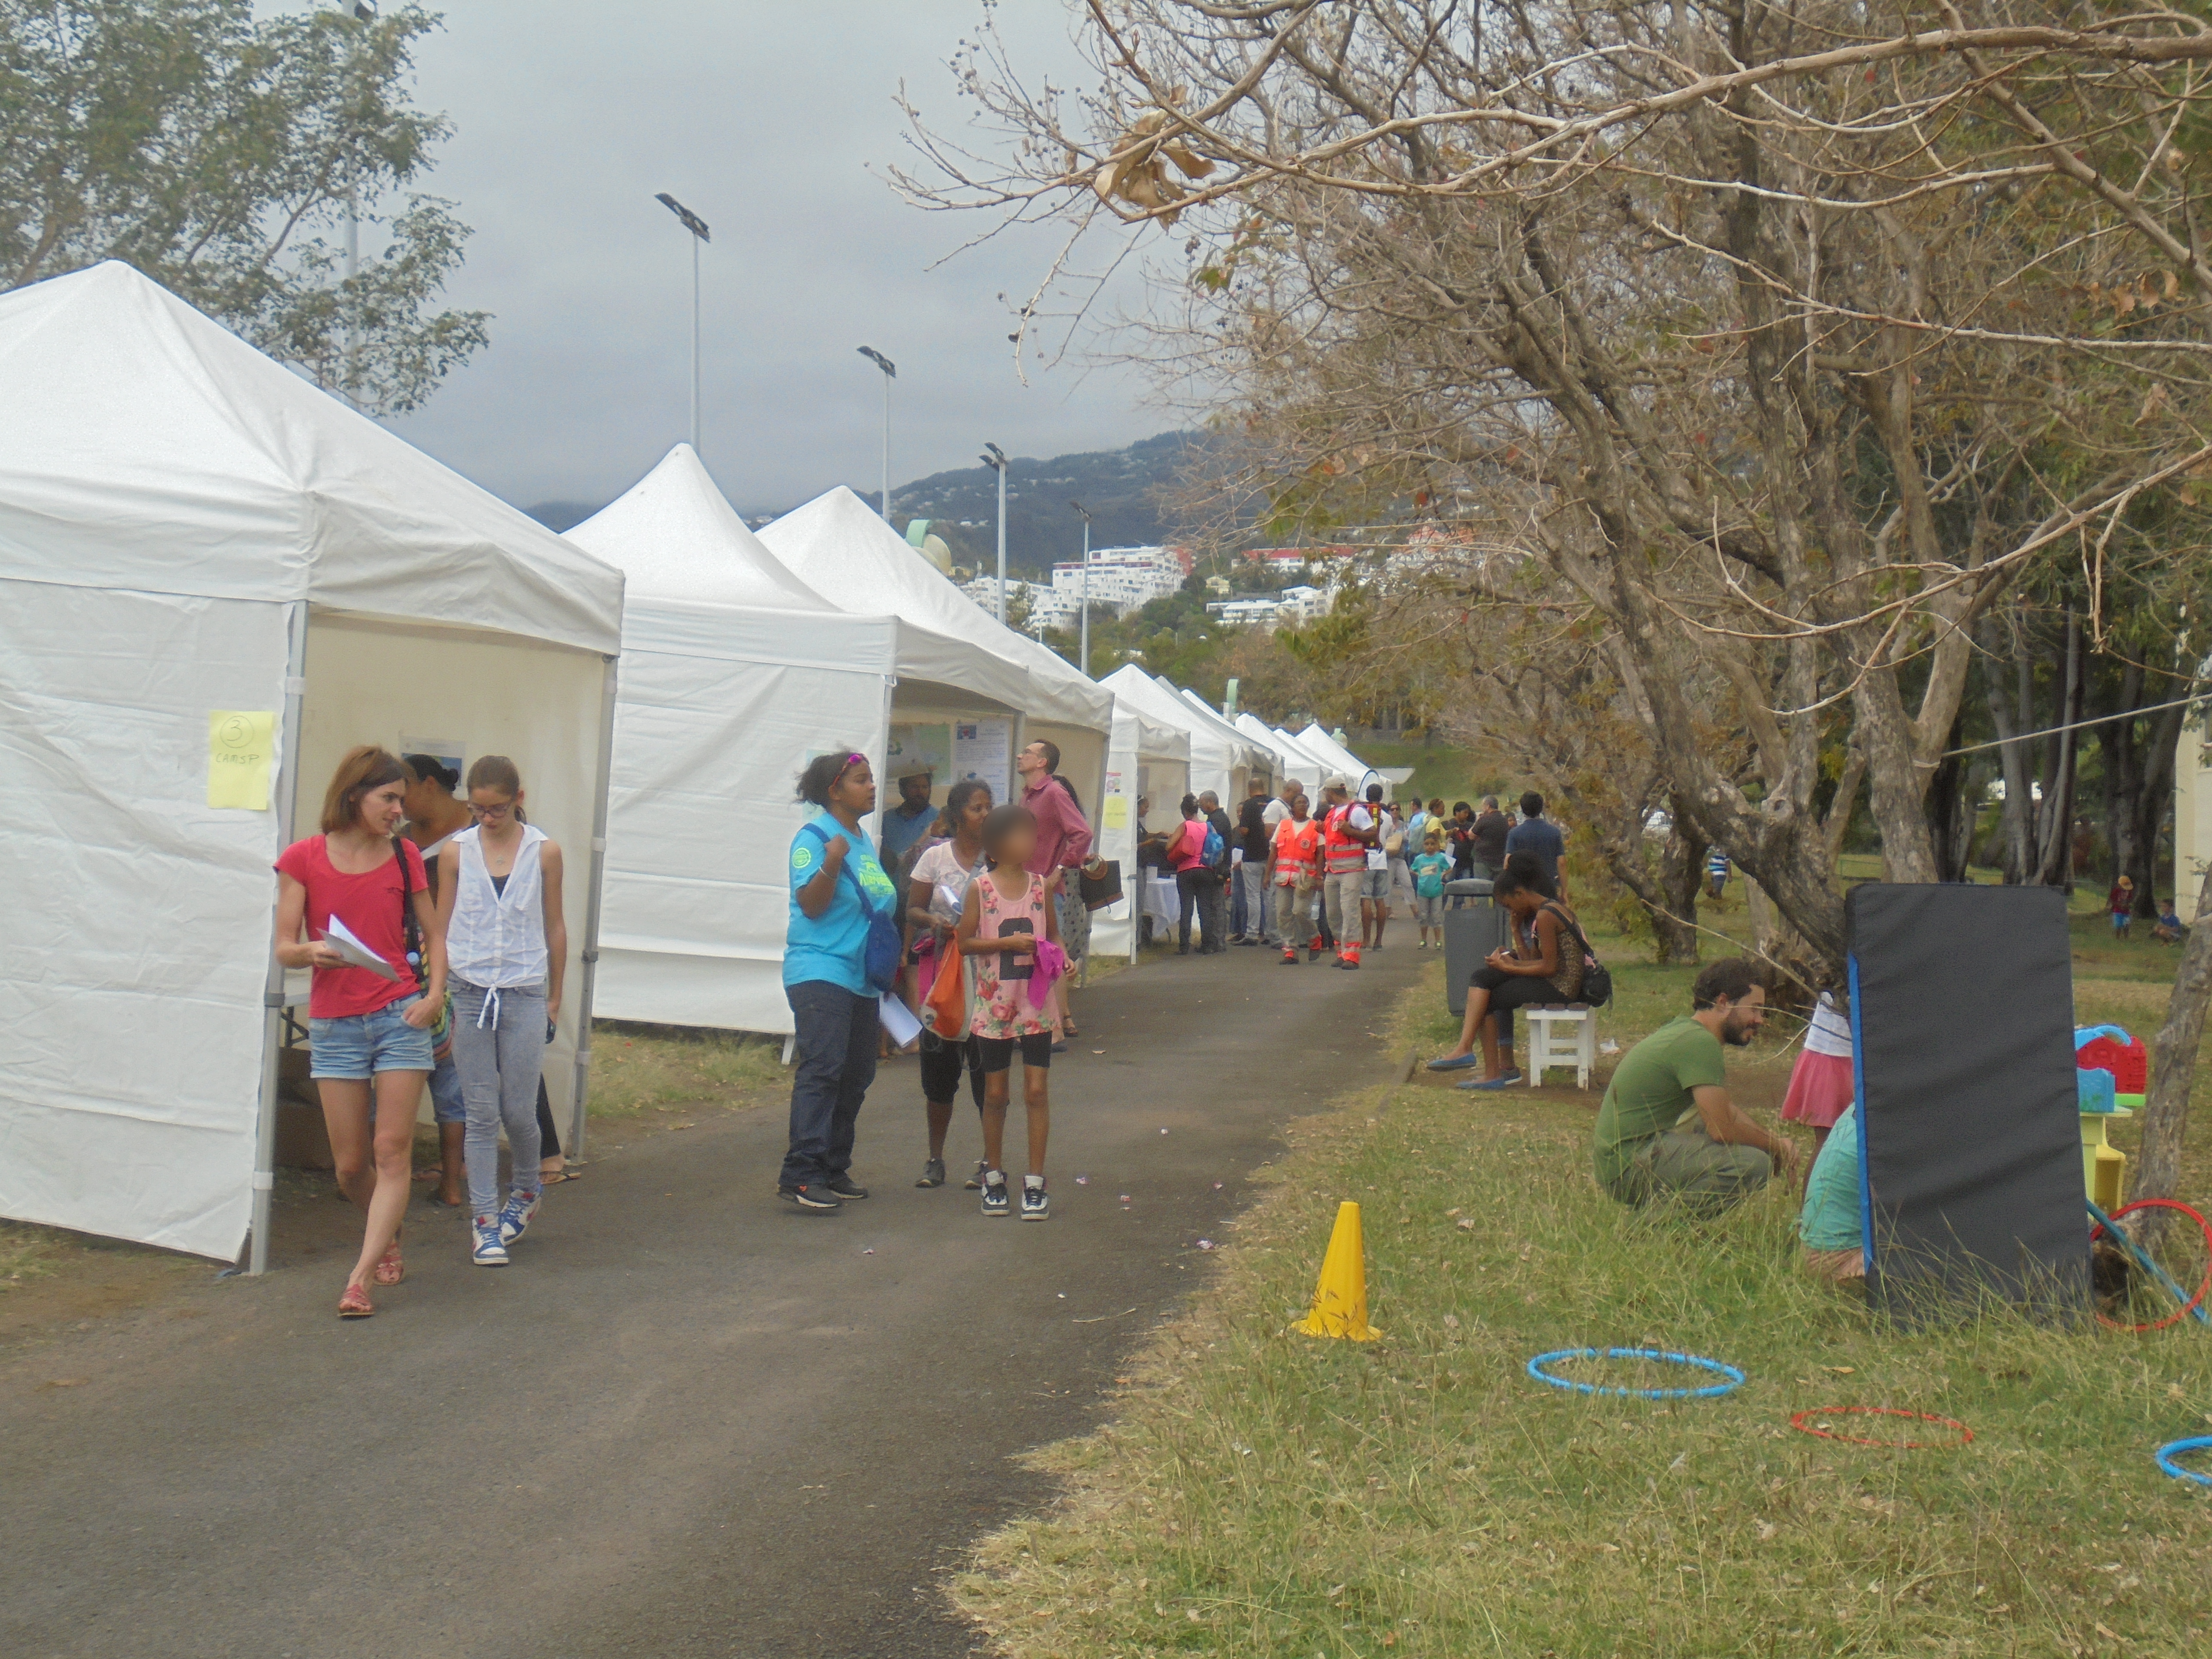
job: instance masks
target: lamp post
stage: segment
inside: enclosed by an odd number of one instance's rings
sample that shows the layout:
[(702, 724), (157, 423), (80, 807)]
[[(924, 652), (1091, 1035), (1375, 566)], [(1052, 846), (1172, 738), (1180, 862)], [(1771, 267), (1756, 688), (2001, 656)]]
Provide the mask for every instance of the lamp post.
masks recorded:
[(864, 345), (857, 348), (858, 353), (873, 362), (884, 374), (884, 400), (879, 510), (885, 522), (889, 523), (889, 459), (890, 436), (890, 402), (891, 383), (896, 377), (896, 370), (894, 362), (872, 347)]
[(1090, 676), (1088, 591), (1090, 560), (1091, 514), (1077, 501), (1070, 501), (1070, 507), (1084, 520), (1083, 556), (1080, 590), (1079, 657), (1081, 671), (1086, 678)]
[(700, 446), (701, 362), (700, 245), (711, 240), (710, 228), (702, 218), (676, 200), (670, 192), (658, 192), (655, 198), (675, 215), (692, 237), (694, 298), (692, 322), (692, 363), (690, 412), (690, 442), (696, 454)]
[(1007, 459), (996, 444), (986, 443), (982, 461), (997, 472), (997, 562), (996, 617), (1001, 624), (1005, 623), (1006, 610), (1006, 514)]

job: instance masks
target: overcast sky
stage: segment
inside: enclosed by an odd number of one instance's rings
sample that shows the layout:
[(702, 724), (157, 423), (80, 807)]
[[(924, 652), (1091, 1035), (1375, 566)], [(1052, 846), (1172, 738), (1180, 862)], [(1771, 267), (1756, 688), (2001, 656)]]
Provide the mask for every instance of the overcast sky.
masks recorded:
[[(420, 98), (457, 127), (427, 188), (454, 200), (476, 232), (451, 301), (493, 311), (492, 345), (395, 430), (516, 504), (611, 498), (651, 467), (689, 425), (690, 240), (653, 194), (666, 190), (710, 222), (714, 240), (703, 252), (703, 455), (724, 491), (742, 509), (794, 505), (837, 482), (872, 485), (879, 471), (881, 376), (854, 349), (870, 343), (896, 362), (891, 465), (894, 483), (972, 462), (982, 441), (1033, 457), (1118, 446), (1177, 422), (1144, 404), (1145, 386), (1127, 368), (1063, 368), (1016, 379), (1000, 293), (1025, 293), (1045, 268), (1050, 241), (1040, 234), (1007, 239), (927, 270), (981, 227), (978, 221), (913, 210), (870, 171), (902, 158), (903, 121), (891, 100), (902, 78), (926, 115), (960, 119), (945, 61), (981, 15), (981, 0), (623, 0), (622, 3), (465, 0), (418, 49)], [(1060, 0), (1014, 0), (1000, 22), (1024, 58), (1064, 83), (1079, 70)]]

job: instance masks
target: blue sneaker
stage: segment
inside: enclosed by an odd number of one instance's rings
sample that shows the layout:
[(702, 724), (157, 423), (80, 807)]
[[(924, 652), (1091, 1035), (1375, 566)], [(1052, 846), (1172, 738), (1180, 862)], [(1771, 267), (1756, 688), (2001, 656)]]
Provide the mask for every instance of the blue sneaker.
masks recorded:
[(1468, 1068), (1480, 1064), (1480, 1053), (1471, 1051), (1464, 1055), (1443, 1057), (1428, 1062), (1427, 1069), (1432, 1072), (1448, 1072)]
[(1523, 1081), (1523, 1074), (1519, 1069), (1511, 1069), (1502, 1073), (1495, 1078), (1468, 1080), (1455, 1085), (1459, 1090), (1469, 1091), (1500, 1091)]
[(476, 1218), (472, 1228), (473, 1244), (471, 1260), (477, 1266), (495, 1267), (508, 1265), (509, 1257), (501, 1240), (498, 1217), (495, 1215), (482, 1215)]
[(515, 1188), (497, 1217), (498, 1231), (501, 1243), (511, 1245), (524, 1237), (540, 1202), (542, 1194), (536, 1193), (526, 1194)]
[(1003, 1218), (1012, 1213), (1012, 1205), (1008, 1185), (1005, 1175), (1000, 1170), (992, 1170), (984, 1174), (981, 1212), (984, 1216)]

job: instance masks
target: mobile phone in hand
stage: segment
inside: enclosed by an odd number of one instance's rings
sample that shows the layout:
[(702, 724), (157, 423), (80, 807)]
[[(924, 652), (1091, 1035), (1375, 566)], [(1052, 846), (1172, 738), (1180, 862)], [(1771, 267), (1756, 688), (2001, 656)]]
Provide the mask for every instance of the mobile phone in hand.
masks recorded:
[(557, 1027), (556, 1019), (549, 1016), (546, 1026), (545, 1042), (550, 1045), (556, 1040)]

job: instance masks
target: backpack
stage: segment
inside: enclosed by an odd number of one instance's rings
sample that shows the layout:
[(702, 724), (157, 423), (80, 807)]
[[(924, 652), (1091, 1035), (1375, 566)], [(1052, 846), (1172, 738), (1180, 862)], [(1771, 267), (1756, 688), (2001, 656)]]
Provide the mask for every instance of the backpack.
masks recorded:
[(1581, 1000), (1593, 1008), (1602, 1006), (1610, 1002), (1614, 993), (1611, 973), (1595, 955), (1578, 924), (1554, 904), (1548, 903), (1542, 908), (1551, 910), (1571, 931), (1583, 956), (1584, 969)]
[(1227, 848), (1218, 831), (1209, 822), (1200, 851), (1200, 860), (1207, 868), (1217, 869), (1225, 861)]
[[(841, 876), (850, 879), (867, 926), (863, 956), (864, 977), (871, 990), (881, 996), (892, 992), (905, 950), (900, 932), (889, 912), (878, 910), (861, 885), (848, 858), (841, 867)], [(826, 858), (829, 836), (814, 823), (801, 825), (802, 833), (811, 833), (821, 843)]]

